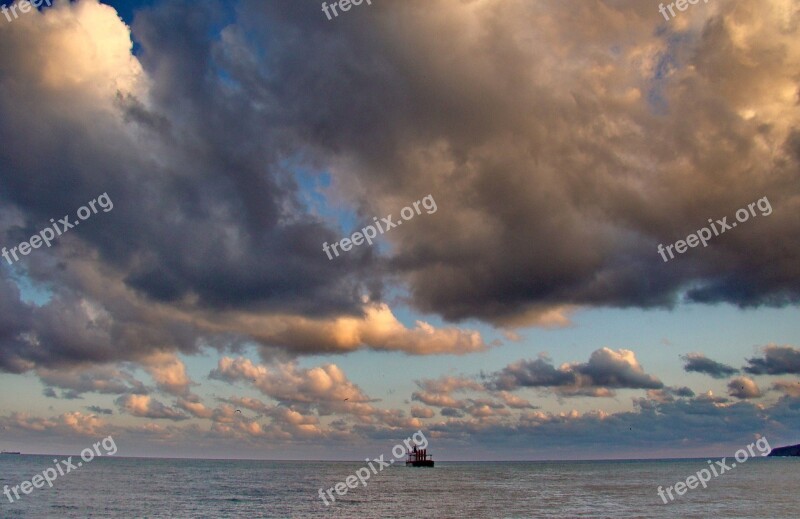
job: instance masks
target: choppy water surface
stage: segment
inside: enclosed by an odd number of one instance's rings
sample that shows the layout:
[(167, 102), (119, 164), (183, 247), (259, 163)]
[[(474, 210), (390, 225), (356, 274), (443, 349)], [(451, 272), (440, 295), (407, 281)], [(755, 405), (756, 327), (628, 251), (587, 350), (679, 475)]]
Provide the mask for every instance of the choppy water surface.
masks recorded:
[[(359, 463), (168, 460), (101, 458), (57, 480), (53, 488), (36, 489), (12, 505), (1, 495), (0, 517), (63, 518), (243, 518), (264, 517), (287, 518), (311, 517), (374, 518), (443, 517), (466, 518), (591, 517), (638, 518), (657, 517), (798, 518), (800, 459), (756, 458), (711, 481), (708, 488), (691, 490), (666, 506), (656, 494), (657, 486), (673, 485), (707, 466), (705, 460), (596, 462), (438, 463), (434, 469), (391, 467), (370, 478), (366, 487), (359, 486), (327, 508), (318, 495), (318, 488), (330, 488), (365, 465)], [(52, 456), (1, 456), (0, 461), (0, 485), (17, 485), (52, 465)]]

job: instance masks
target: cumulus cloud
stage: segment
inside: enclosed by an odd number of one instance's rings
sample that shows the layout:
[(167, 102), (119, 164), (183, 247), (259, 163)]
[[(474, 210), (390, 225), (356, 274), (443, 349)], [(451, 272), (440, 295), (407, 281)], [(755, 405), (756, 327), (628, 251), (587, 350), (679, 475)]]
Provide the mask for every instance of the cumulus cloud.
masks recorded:
[(184, 420), (189, 417), (177, 409), (168, 406), (148, 395), (131, 395), (120, 396), (115, 402), (120, 408), (120, 410), (136, 417), (155, 419), (166, 419), (176, 421)]
[(648, 390), (646, 394), (649, 399), (662, 403), (673, 402), (676, 398), (690, 398), (695, 396), (695, 392), (687, 387), (665, 387), (661, 389)]
[(757, 384), (751, 379), (747, 377), (738, 377), (731, 380), (728, 385), (728, 394), (733, 397), (740, 399), (754, 399), (763, 396), (761, 391)]
[(60, 436), (97, 437), (108, 431), (110, 427), (108, 423), (93, 414), (86, 414), (79, 411), (64, 413), (58, 416), (49, 418), (36, 417), (29, 414), (16, 412), (6, 416), (0, 417), (0, 424), (4, 430), (22, 431), (26, 434), (47, 433), (53, 433)]
[(257, 413), (264, 415), (268, 414), (275, 406), (267, 404), (257, 398), (245, 397), (231, 397), (233, 398), (222, 399), (226, 402), (237, 408), (248, 409)]
[[(255, 364), (251, 360), (241, 357), (236, 359), (225, 357), (220, 360), (217, 368), (210, 373), (210, 378), (232, 383), (243, 381), (275, 400), (279, 404), (266, 404), (257, 399), (239, 397), (226, 400), (232, 404), (241, 406), (273, 419), (273, 428), (268, 430), (280, 437), (285, 436), (292, 437), (289, 430), (304, 425), (297, 430), (305, 434), (324, 435), (333, 434), (315, 422), (294, 423), (291, 417), (304, 416), (304, 420), (315, 420), (322, 416), (346, 417), (365, 427), (418, 428), (422, 425), (417, 416), (408, 417), (404, 410), (379, 408), (357, 385), (350, 381), (338, 366), (330, 364), (307, 369), (299, 368), (296, 363), (274, 363), (270, 365)], [(218, 417), (221, 408), (216, 408), (212, 419), (218, 422), (225, 422)], [(234, 419), (232, 406), (227, 406), (230, 420)]]
[(540, 358), (535, 360), (520, 360), (506, 367), (500, 372), (493, 375), (492, 387), (502, 390), (512, 390), (522, 387), (557, 387), (577, 384), (577, 377), (568, 368), (562, 369), (555, 368), (550, 361)]
[[(255, 342), (263, 359), (366, 349), (421, 354), (468, 354), (488, 349), (479, 332), (458, 326), (436, 327), (423, 320), (404, 325), (385, 299), (398, 285), (412, 308), (456, 322), (475, 318), (503, 328), (513, 340), (517, 326), (568, 326), (571, 313), (586, 307), (670, 308), (684, 297), (694, 303), (783, 306), (799, 302), (800, 116), (797, 111), (798, 7), (793, 0), (722, 1), (665, 26), (651, 7), (638, 0), (599, 0), (585, 10), (557, 0), (412, 0), (385, 3), (348, 14), (360, 23), (328, 24), (314, 3), (239, 1), (223, 12), (216, 3), (166, 2), (142, 12), (131, 29), (98, 0), (77, 0), (0, 25), (0, 230), (1, 243), (14, 244), (106, 191), (116, 206), (15, 265), (15, 275), (47, 290), (47, 301), (31, 304), (5, 267), (0, 270), (0, 371), (41, 375), (47, 396), (79, 397), (92, 391), (118, 395), (119, 408), (138, 417), (180, 420), (190, 415), (214, 422), (211, 433), (230, 438), (286, 439), (301, 431), (310, 438), (346, 429), (341, 422), (327, 431), (310, 416), (343, 413), (373, 435), (420, 420), (397, 410), (381, 410), (333, 364), (305, 370), (294, 363), (263, 366), (230, 357)], [(603, 348), (586, 362), (555, 366), (545, 359), (519, 361), (492, 375), (486, 390), (507, 407), (525, 410), (524, 428), (502, 415), (508, 409), (446, 387), (419, 388), (415, 399), (455, 414), (438, 432), (506, 438), (522, 428), (526, 441), (576, 430), (600, 429), (611, 437), (653, 419), (652, 438), (673, 441), (676, 430), (703, 434), (734, 418), (752, 429), (763, 423), (749, 403), (670, 390), (641, 367), (632, 352)], [(263, 409), (279, 421), (269, 426), (231, 415), (227, 404), (212, 409), (188, 392), (192, 382), (179, 358), (211, 347), (226, 354), (214, 374), (226, 381), (246, 380), (290, 410)], [(351, 231), (323, 217), (340, 204), (356, 228), (428, 194), (434, 194), (440, 210), (381, 236), (381, 242), (328, 261), (320, 247)], [(526, 387), (550, 388), (560, 395), (610, 396), (620, 387), (653, 391), (635, 414), (538, 413), (502, 393)], [(716, 239), (713, 247), (689, 251), (665, 268), (655, 250), (767, 194), (775, 211)], [(744, 369), (748, 375), (800, 372), (796, 348), (770, 345)], [(93, 422), (83, 414), (45, 419), (18, 416), (7, 425), (48, 430), (89, 429)], [(143, 367), (161, 390), (177, 398), (176, 408), (157, 401), (118, 364)], [(149, 423), (139, 431), (160, 438), (200, 432)], [(790, 393), (771, 412), (793, 424)], [(313, 183), (324, 202), (310, 201), (307, 185)], [(131, 30), (142, 50), (132, 54)]]
[(727, 398), (715, 395), (711, 389), (705, 392), (700, 394), (695, 398), (699, 401), (708, 402), (716, 404), (726, 404), (730, 401)]
[[(366, 215), (391, 213), (421, 192), (434, 192), (439, 208), (435, 218), (419, 220), (388, 237), (396, 251), (390, 265), (406, 275), (416, 306), (454, 320), (476, 317), (498, 324), (515, 326), (565, 321), (570, 308), (584, 306), (671, 306), (685, 293), (691, 301), (706, 303), (726, 301), (744, 306), (796, 302), (800, 291), (794, 266), (798, 257), (798, 223), (789, 216), (799, 207), (793, 180), (799, 162), (794, 136), (798, 123), (796, 69), (800, 61), (795, 25), (796, 7), (788, 0), (730, 2), (692, 15), (696, 22), (659, 26), (660, 20), (639, 1), (600, 1), (596, 8), (579, 10), (564, 2), (438, 0), (386, 4), (355, 15), (364, 21), (334, 35), (304, 7), (247, 4), (253, 26), (269, 32), (273, 51), (269, 72), (283, 78), (281, 113), (297, 122), (309, 139), (332, 158), (336, 192)], [(714, 249), (681, 256), (678, 266), (667, 271), (655, 251), (658, 243), (668, 243), (766, 193), (776, 212), (716, 241)], [(342, 82), (341, 66), (353, 67), (341, 96), (328, 96), (330, 85)], [(389, 22), (393, 25), (378, 45), (363, 46), (362, 41)], [(334, 37), (337, 45), (320, 55), (318, 43)], [(379, 72), (358, 64), (381, 62)], [(370, 132), (379, 118), (386, 131)], [(302, 73), (310, 65), (318, 72), (312, 77)], [(239, 42), (245, 39), (244, 31), (233, 30)], [(520, 248), (520, 243), (547, 244)]]
[[(799, 399), (786, 395), (776, 403), (754, 404), (745, 399), (734, 402), (708, 394), (665, 401), (648, 397), (634, 399), (634, 410), (614, 412), (573, 410), (558, 412), (527, 410), (517, 413), (507, 413), (495, 402), (474, 398), (472, 412), (446, 407), (440, 411), (441, 419), (427, 422), (426, 431), (441, 446), (465, 448), (467, 457), (474, 457), (475, 446), (489, 443), (501, 446), (491, 454), (517, 459), (522, 455), (549, 458), (556, 454), (566, 456), (597, 457), (598, 445), (603, 446), (604, 457), (610, 453), (649, 452), (656, 446), (661, 450), (677, 454), (690, 452), (699, 454), (708, 450), (707, 438), (714, 438), (715, 445), (739, 444), (754, 431), (773, 434), (797, 424)], [(248, 397), (236, 397), (214, 409), (211, 429), (190, 424), (166, 425), (151, 423), (112, 427), (98, 418), (78, 413), (69, 413), (59, 417), (41, 418), (19, 413), (0, 417), (0, 427), (12, 438), (21, 436), (43, 438), (66, 437), (95, 438), (102, 434), (144, 437), (174, 446), (190, 442), (207, 445), (209, 441), (235, 446), (238, 453), (250, 447), (261, 453), (268, 445), (325, 441), (337, 445), (378, 439), (383, 443), (411, 425), (400, 420), (391, 425), (382, 421), (352, 425), (339, 417), (326, 425), (317, 416), (280, 405), (273, 405)], [(685, 393), (682, 388), (666, 388), (675, 393)], [(238, 406), (249, 411), (236, 413)], [(398, 412), (386, 412), (398, 418)], [(729, 427), (734, 422), (740, 427)]]
[(695, 397), (695, 392), (687, 386), (681, 386), (683, 387), (678, 387), (664, 388), (672, 394), (679, 397)]
[[(437, 329), (423, 322), (406, 329), (381, 302), (387, 284), (405, 283), (412, 306), (454, 320), (477, 318), (500, 326), (564, 326), (575, 309), (594, 306), (645, 307), (673, 305), (684, 292), (692, 302), (783, 305), (798, 300), (798, 198), (792, 180), (800, 159), (795, 70), (800, 60), (790, 0), (744, 0), (696, 13), (696, 23), (676, 23), (654, 30), (658, 21), (636, 1), (601, 2), (602, 8), (576, 11), (562, 2), (419, 0), (387, 4), (350, 15), (365, 19), (331, 33), (315, 6), (239, 2), (223, 32), (214, 32), (218, 13), (212, 5), (193, 5), (191, 22), (174, 2), (143, 11), (131, 28), (143, 51), (134, 57), (130, 31), (111, 8), (93, 0), (80, 0), (26, 15), (0, 28), (0, 67), (16, 80), (0, 84), (0, 190), (3, 208), (0, 229), (4, 242), (17, 243), (52, 218), (72, 211), (103, 191), (109, 193), (116, 207), (60, 239), (56, 245), (25, 258), (24, 269), (32, 280), (54, 288), (52, 299), (40, 309), (24, 303), (12, 286), (4, 294), (0, 368), (14, 372), (80, 362), (135, 361), (168, 349), (194, 354), (202, 344), (234, 348), (249, 340), (297, 353), (346, 352), (359, 348), (390, 349), (415, 354), (472, 352), (487, 348), (477, 332), (457, 328)], [(295, 168), (332, 176), (326, 199), (353, 209), (358, 225), (375, 215), (390, 214), (427, 192), (435, 195), (440, 211), (383, 236), (387, 248), (362, 247), (330, 262), (319, 245), (337, 240), (343, 230), (321, 218), (296, 181)], [(775, 212), (717, 240), (714, 249), (686, 255), (667, 272), (654, 251), (655, 245), (685, 235), (710, 217), (726, 214), (767, 193)], [(269, 70), (257, 55), (269, 47)], [(364, 46), (361, 39), (377, 37), (380, 43)], [(548, 247), (519, 247), (519, 243), (543, 243)]]
[[(55, 370), (40, 368), (36, 373), (44, 384), (66, 390), (62, 394), (62, 398), (79, 398), (85, 393), (91, 392), (103, 394), (122, 394), (131, 393), (144, 394), (148, 392), (147, 388), (129, 372), (108, 366), (95, 366), (91, 367), (78, 367)], [(52, 390), (47, 392), (47, 396), (55, 396), (55, 392)]]
[(199, 418), (211, 418), (214, 416), (214, 412), (196, 398), (188, 397), (186, 398), (180, 398), (177, 403), (177, 407), (187, 412), (193, 416)]
[(763, 357), (756, 357), (748, 359), (748, 364), (744, 369), (745, 372), (755, 375), (769, 375), (800, 374), (800, 350), (789, 345), (781, 346), (772, 344), (763, 348)]
[(145, 358), (141, 362), (145, 368), (155, 381), (159, 389), (171, 394), (181, 396), (188, 394), (189, 388), (192, 383), (191, 379), (187, 376), (185, 365), (175, 354), (167, 352), (157, 352)]
[(489, 399), (470, 399), (470, 405), (467, 406), (465, 410), (468, 414), (476, 418), (486, 418), (504, 416), (510, 416), (511, 412), (506, 407), (503, 403), (496, 402)]
[(99, 406), (93, 405), (91, 406), (87, 406), (86, 409), (94, 413), (104, 415), (113, 415), (113, 409), (103, 408)]
[(412, 400), (421, 402), (429, 406), (440, 407), (461, 408), (466, 407), (467, 403), (466, 400), (458, 400), (447, 394), (436, 394), (423, 391), (421, 392), (414, 392), (412, 395)]
[(534, 360), (521, 360), (509, 365), (491, 376), (489, 388), (509, 391), (524, 387), (551, 388), (562, 396), (593, 396), (600, 397), (613, 396), (613, 389), (629, 388), (634, 389), (660, 389), (664, 385), (657, 377), (645, 373), (632, 351), (623, 349), (616, 351), (606, 348), (593, 351), (587, 363), (567, 363), (556, 369), (549, 360), (541, 358)]
[(771, 388), (772, 390), (780, 392), (793, 398), (800, 398), (800, 381), (778, 381), (773, 384)]
[(224, 325), (233, 333), (237, 330), (264, 345), (281, 346), (295, 352), (314, 353), (342, 353), (364, 348), (399, 351), (417, 355), (444, 354), (466, 354), (488, 349), (479, 332), (454, 328), (438, 329), (423, 321), (417, 321), (414, 328), (408, 328), (395, 317), (388, 305), (381, 303), (368, 303), (363, 306), (363, 315), (356, 317), (347, 316), (330, 319), (312, 319), (295, 316), (279, 316), (261, 317), (250, 315), (232, 316)]
[[(212, 423), (211, 429), (214, 434), (227, 438), (255, 439), (260, 438), (283, 441), (293, 441), (326, 438), (329, 434), (316, 415), (312, 413), (304, 413), (292, 408), (266, 404), (257, 399), (246, 397), (233, 397), (212, 410), (205, 407), (185, 402), (179, 403), (196, 416), (211, 419)], [(238, 408), (239, 407), (256, 412), (257, 416), (249, 417)], [(269, 418), (269, 423), (262, 423), (261, 418)], [(201, 414), (195, 411), (201, 409)]]
[[(332, 241), (339, 232), (304, 205), (286, 160), (307, 145), (302, 142), (287, 143), (288, 132), (267, 129), (272, 118), (243, 104), (217, 102), (230, 94), (226, 80), (191, 86), (169, 79), (179, 68), (192, 77), (208, 64), (203, 50), (186, 46), (156, 28), (178, 13), (166, 7), (149, 11), (136, 21), (146, 61), (133, 56), (130, 30), (110, 7), (93, 0), (82, 0), (33, 13), (0, 28), (0, 45), (9, 51), (0, 58), (0, 66), (16, 80), (0, 85), (0, 135), (8, 141), (0, 160), (1, 207), (0, 234), (10, 244), (27, 237), (51, 218), (71, 212), (104, 191), (115, 203), (114, 211), (99, 215), (79, 231), (63, 235), (54, 246), (24, 259), (25, 275), (52, 288), (51, 300), (39, 307), (25, 303), (3, 272), (3, 305), (8, 323), (0, 327), (0, 369), (13, 372), (119, 360), (142, 362), (154, 377), (181, 377), (179, 373), (154, 372), (152, 358), (176, 350), (195, 354), (202, 345), (237, 348), (244, 340), (299, 353), (344, 352), (360, 348), (399, 350), (410, 354), (467, 353), (487, 348), (477, 332), (455, 328), (437, 329), (422, 320), (407, 329), (379, 299), (381, 282), (373, 276), (373, 254), (366, 248), (331, 264), (318, 249), (323, 241)], [(188, 381), (164, 380), (167, 392), (185, 393)], [(218, 43), (219, 59), (228, 60), (227, 41)], [(259, 132), (259, 145), (241, 146)], [(35, 154), (29, 152), (33, 135), (40, 144)], [(27, 60), (16, 59), (14, 49), (24, 49)], [(226, 132), (207, 131), (218, 124), (232, 129)], [(214, 19), (212, 6), (198, 8)], [(191, 33), (200, 28), (189, 24), (183, 28)], [(174, 98), (185, 106), (178, 110)]]
[[(503, 403), (493, 402), (501, 408), (506, 405), (513, 409), (536, 408), (532, 403), (508, 392), (523, 388), (533, 388), (552, 389), (558, 396), (575, 397), (611, 397), (615, 395), (614, 389), (625, 388), (659, 390), (665, 386), (656, 376), (645, 373), (632, 351), (604, 348), (594, 351), (587, 363), (566, 363), (556, 368), (545, 354), (534, 360), (521, 360), (511, 364), (497, 372), (482, 376), (487, 381), (481, 384), (472, 378), (447, 376), (436, 379), (416, 381), (421, 390), (412, 393), (412, 399), (431, 406), (463, 410), (475, 409), (475, 398), (458, 399), (452, 394), (472, 392), (486, 393), (500, 399)], [(694, 396), (689, 388), (664, 388), (665, 395)]]
[(469, 399), (455, 399), (451, 393), (483, 392), (487, 389), (484, 386), (475, 380), (469, 378), (458, 376), (444, 376), (437, 379), (425, 379), (416, 381), (417, 386), (422, 390), (412, 393), (412, 400), (421, 402), (434, 407), (444, 407), (458, 409), (466, 409), (473, 400)]
[(426, 407), (416, 406), (411, 406), (411, 416), (417, 418), (424, 418), (422, 419), (432, 418), (435, 414), (434, 410)]
[(359, 416), (368, 422), (372, 417), (392, 420), (391, 413), (376, 408), (370, 404), (371, 400), (357, 385), (350, 381), (342, 370), (333, 363), (307, 369), (299, 368), (296, 363), (279, 363), (272, 365), (255, 364), (251, 360), (241, 357), (237, 358), (223, 357), (208, 377), (230, 383), (244, 381), (278, 402), (291, 406), (296, 405), (316, 410), (322, 415), (341, 413)]
[(232, 382), (243, 380), (248, 381), (261, 392), (281, 402), (294, 403), (333, 404), (337, 406), (352, 405), (369, 401), (368, 397), (363, 393), (359, 387), (351, 382), (340, 368), (333, 364), (307, 369), (299, 368), (295, 363), (277, 364), (273, 366), (257, 365), (248, 359), (223, 357), (218, 363), (218, 367), (209, 374), (211, 378)]
[[(467, 435), (474, 441), (502, 442), (509, 449), (504, 453), (511, 459), (517, 459), (526, 452), (535, 452), (544, 459), (550, 459), (556, 452), (559, 456), (574, 457), (577, 450), (581, 457), (599, 457), (596, 445), (603, 444), (603, 457), (610, 452), (622, 452), (623, 456), (632, 449), (639, 449), (640, 453), (652, 452), (653, 444), (676, 453), (699, 452), (707, 448), (707, 438), (711, 437), (718, 442), (729, 442), (735, 439), (749, 438), (750, 431), (765, 431), (770, 416), (786, 413), (787, 406), (797, 405), (796, 400), (773, 406), (760, 407), (746, 401), (730, 403), (697, 397), (663, 402), (646, 398), (635, 399), (635, 410), (611, 413), (597, 410), (583, 412), (572, 410), (559, 412), (527, 411), (510, 420), (486, 420), (464, 416), (461, 412), (443, 411), (446, 420), (431, 426), (431, 434), (436, 434), (438, 442), (455, 441)], [(741, 429), (729, 426), (731, 420), (743, 425)], [(786, 415), (785, 420), (793, 421)]]
[(501, 391), (497, 394), (509, 408), (516, 409), (535, 409), (536, 406), (524, 399), (516, 395), (509, 393), (505, 391)]
[(444, 417), (450, 417), (459, 418), (464, 416), (464, 414), (461, 410), (449, 407), (445, 407), (440, 410), (440, 414)]
[[(110, 272), (93, 272), (91, 263), (75, 259), (66, 269), (93, 291), (91, 295), (78, 296), (72, 292), (58, 293), (41, 308), (22, 302), (18, 289), (9, 280), (9, 295), (15, 298), (16, 308), (8, 313), (19, 320), (9, 324), (9, 340), (1, 343), (0, 368), (17, 372), (39, 366), (51, 369), (67, 367), (93, 362), (129, 361), (141, 365), (154, 379), (161, 390), (178, 395), (184, 394), (192, 384), (175, 352), (154, 348), (159, 344), (175, 348), (186, 354), (197, 354), (203, 345), (235, 349), (245, 342), (252, 341), (262, 346), (265, 356), (272, 356), (276, 347), (296, 353), (342, 353), (364, 348), (400, 351), (413, 355), (446, 354), (465, 354), (484, 350), (488, 347), (478, 332), (456, 328), (437, 328), (419, 320), (412, 329), (403, 325), (385, 304), (366, 304), (363, 316), (353, 316), (309, 318), (289, 315), (261, 315), (250, 312), (218, 313), (198, 315), (162, 304), (151, 304), (128, 288)], [(115, 306), (127, 307), (127, 313), (122, 320), (113, 318), (109, 309)], [(20, 328), (19, 322), (30, 324), (29, 328)]]
[(684, 371), (691, 372), (703, 373), (718, 379), (726, 378), (738, 373), (738, 369), (732, 367), (713, 360), (700, 353), (690, 353), (681, 357), (684, 361)]
[(480, 391), (484, 390), (484, 386), (474, 380), (465, 377), (445, 376), (437, 379), (425, 379), (415, 382), (419, 387), (425, 391), (435, 393), (450, 394), (455, 392)]

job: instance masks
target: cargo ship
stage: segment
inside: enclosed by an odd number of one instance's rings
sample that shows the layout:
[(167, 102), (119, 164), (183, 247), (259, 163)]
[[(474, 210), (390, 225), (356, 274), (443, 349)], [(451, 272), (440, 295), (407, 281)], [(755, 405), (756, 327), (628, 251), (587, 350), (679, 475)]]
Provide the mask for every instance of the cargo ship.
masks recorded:
[(406, 461), (406, 466), (419, 467), (434, 467), (434, 462), (432, 458), (432, 454), (428, 454), (426, 449), (418, 449), (415, 444), (412, 451), (408, 451), (408, 457)]

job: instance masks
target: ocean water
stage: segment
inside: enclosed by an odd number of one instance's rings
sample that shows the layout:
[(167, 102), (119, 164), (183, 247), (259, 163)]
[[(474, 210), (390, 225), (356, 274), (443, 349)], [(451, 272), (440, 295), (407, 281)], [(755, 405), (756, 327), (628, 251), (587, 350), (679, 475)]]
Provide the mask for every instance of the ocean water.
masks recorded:
[[(673, 485), (707, 466), (706, 460), (462, 463), (437, 462), (435, 469), (393, 466), (371, 476), (365, 488), (360, 484), (326, 508), (317, 491), (334, 485), (363, 467), (366, 463), (175, 460), (103, 457), (57, 479), (52, 488), (36, 489), (12, 505), (4, 495), (0, 507), (1, 518), (272, 518), (332, 517), (341, 518), (412, 518), (416, 517), (467, 518), (601, 517), (618, 518), (800, 518), (800, 458), (755, 458), (710, 481), (707, 489), (699, 487), (665, 505), (656, 493), (657, 487)], [(0, 456), (0, 485), (17, 485), (53, 465), (51, 456), (22, 456)]]

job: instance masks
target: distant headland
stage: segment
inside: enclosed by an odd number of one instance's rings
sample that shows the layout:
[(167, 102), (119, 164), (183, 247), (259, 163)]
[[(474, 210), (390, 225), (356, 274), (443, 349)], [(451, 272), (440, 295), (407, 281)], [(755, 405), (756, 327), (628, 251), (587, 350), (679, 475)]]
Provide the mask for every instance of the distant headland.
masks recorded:
[(779, 457), (800, 456), (800, 443), (795, 445), (780, 447), (772, 449), (768, 456), (775, 457)]

